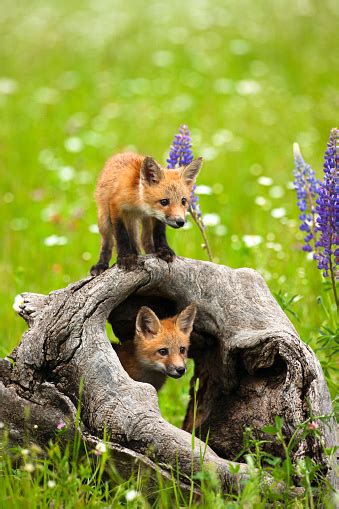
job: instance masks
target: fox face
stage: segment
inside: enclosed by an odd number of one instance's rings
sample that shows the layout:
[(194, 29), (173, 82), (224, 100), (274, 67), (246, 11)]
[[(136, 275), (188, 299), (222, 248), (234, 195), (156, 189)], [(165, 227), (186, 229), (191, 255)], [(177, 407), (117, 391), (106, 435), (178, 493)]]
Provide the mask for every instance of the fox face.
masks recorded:
[(196, 308), (195, 304), (191, 304), (180, 313), (174, 317), (160, 321), (153, 311), (147, 307), (142, 307), (137, 315), (136, 324), (136, 333), (134, 341), (138, 360), (145, 370), (156, 372), (175, 378), (180, 378), (186, 371), (186, 365), (189, 342), (189, 337), (193, 327), (193, 324), (196, 313)]
[(145, 157), (140, 170), (140, 198), (145, 207), (146, 214), (153, 217), (174, 228), (179, 228), (185, 225), (186, 219), (186, 215), (190, 202), (190, 198), (193, 186), (202, 164), (202, 158), (195, 159), (189, 165), (176, 169), (163, 169), (152, 157)]

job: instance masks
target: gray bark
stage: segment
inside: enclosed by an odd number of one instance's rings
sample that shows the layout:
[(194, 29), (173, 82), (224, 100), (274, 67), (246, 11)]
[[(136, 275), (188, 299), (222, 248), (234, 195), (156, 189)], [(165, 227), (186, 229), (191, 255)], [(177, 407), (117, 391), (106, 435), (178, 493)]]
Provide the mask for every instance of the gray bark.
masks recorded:
[[(9, 427), (11, 440), (19, 442), (26, 432), (43, 444), (52, 436), (58, 422), (67, 421), (69, 435), (73, 433), (76, 408), (79, 402), (79, 391), (82, 384), (81, 407), (82, 432), (84, 439), (92, 443), (102, 437), (105, 427), (110, 437), (110, 444), (122, 472), (127, 475), (136, 463), (155, 469), (161, 463), (164, 477), (178, 464), (183, 475), (190, 475), (192, 466), (191, 436), (193, 409), (192, 399), (189, 405), (183, 429), (176, 428), (163, 419), (159, 410), (156, 391), (152, 386), (132, 380), (123, 369), (106, 335), (105, 328), (107, 319), (119, 339), (126, 340), (133, 338), (136, 313), (141, 305), (150, 305), (161, 318), (175, 313), (194, 301), (198, 310), (191, 339), (190, 355), (195, 361), (195, 378), (199, 377), (197, 425), (204, 439), (209, 429), (209, 446), (206, 450), (205, 462), (216, 470), (224, 488), (230, 490), (247, 476), (247, 466), (241, 463), (238, 475), (230, 474), (230, 463), (243, 447), (243, 431), (250, 426), (259, 437), (263, 425), (273, 423), (275, 414), (284, 417), (284, 433), (289, 437), (297, 426), (312, 413), (316, 415), (328, 414), (332, 411), (330, 397), (320, 365), (311, 349), (301, 341), (293, 326), (271, 295), (262, 277), (252, 269), (231, 269), (227, 267), (178, 257), (171, 265), (153, 257), (143, 257), (137, 270), (129, 273), (114, 267), (96, 278), (90, 277), (46, 295), (24, 293), (19, 313), (30, 327), (10, 357), (15, 361), (0, 360), (0, 419)], [(310, 455), (326, 469), (328, 465), (319, 439), (315, 434), (300, 442), (294, 458)], [(322, 427), (323, 440), (328, 448), (334, 444), (334, 422)], [(206, 447), (197, 439), (193, 457), (194, 470), (200, 470), (200, 452)], [(283, 455), (277, 446), (273, 452)]]

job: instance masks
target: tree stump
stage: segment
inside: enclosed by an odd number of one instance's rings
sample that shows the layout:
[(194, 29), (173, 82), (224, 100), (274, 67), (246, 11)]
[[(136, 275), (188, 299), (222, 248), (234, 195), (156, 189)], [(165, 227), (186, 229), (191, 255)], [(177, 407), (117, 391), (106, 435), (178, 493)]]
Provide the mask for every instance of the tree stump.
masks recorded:
[[(47, 295), (24, 293), (18, 311), (30, 326), (19, 345), (8, 358), (0, 360), (0, 419), (9, 429), (11, 442), (20, 442), (26, 434), (42, 445), (53, 436), (58, 422), (67, 422), (69, 437), (73, 434), (76, 409), (79, 402), (79, 390), (82, 385), (81, 406), (82, 435), (85, 441), (94, 444), (102, 437), (106, 428), (118, 467), (127, 476), (136, 463), (154, 471), (160, 464), (162, 475), (169, 477), (171, 468), (178, 465), (183, 475), (190, 475), (193, 468), (200, 470), (201, 452), (206, 446), (197, 440), (192, 454), (190, 432), (193, 426), (193, 399), (189, 403), (183, 429), (178, 429), (164, 420), (159, 411), (156, 391), (152, 386), (132, 380), (123, 369), (106, 335), (106, 320), (110, 322), (116, 336), (122, 341), (133, 338), (136, 313), (142, 305), (149, 305), (161, 318), (175, 314), (192, 302), (197, 303), (197, 314), (192, 335), (189, 355), (195, 362), (194, 380), (199, 377), (197, 425), (204, 439), (209, 429), (209, 440), (204, 459), (205, 465), (213, 465), (225, 490), (230, 490), (247, 476), (247, 465), (240, 463), (239, 474), (232, 474), (230, 468), (233, 458), (243, 449), (243, 431), (248, 427), (262, 437), (262, 426), (274, 423), (274, 416), (279, 415), (284, 419), (284, 433), (289, 438), (297, 425), (307, 419), (311, 412), (315, 415), (329, 414), (332, 410), (330, 397), (320, 365), (311, 349), (301, 341), (293, 326), (272, 296), (262, 277), (252, 269), (233, 269), (211, 263), (177, 257), (171, 265), (152, 256), (140, 257), (140, 266), (134, 272), (126, 272), (114, 266), (98, 277), (89, 277)], [(328, 466), (321, 442), (315, 434), (302, 441), (294, 452), (294, 459), (309, 455), (326, 470)], [(329, 426), (321, 425), (323, 441), (328, 448), (334, 444), (334, 423)], [(273, 452), (283, 455), (277, 446)]]

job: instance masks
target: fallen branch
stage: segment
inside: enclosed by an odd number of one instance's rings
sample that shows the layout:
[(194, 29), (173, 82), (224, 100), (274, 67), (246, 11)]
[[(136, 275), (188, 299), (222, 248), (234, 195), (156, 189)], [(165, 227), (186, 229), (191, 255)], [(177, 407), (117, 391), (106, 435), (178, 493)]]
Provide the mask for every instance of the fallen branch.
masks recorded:
[[(215, 469), (225, 490), (235, 489), (247, 475), (247, 466), (240, 463), (238, 475), (231, 473), (232, 460), (243, 447), (243, 432), (247, 426), (259, 434), (263, 425), (272, 423), (276, 414), (283, 417), (285, 435), (290, 437), (297, 425), (306, 420), (311, 410), (315, 415), (331, 413), (331, 401), (320, 365), (311, 349), (301, 341), (291, 323), (273, 298), (261, 276), (251, 269), (233, 269), (211, 263), (178, 258), (171, 265), (153, 257), (143, 257), (137, 270), (129, 273), (114, 267), (96, 278), (90, 277), (46, 295), (23, 293), (19, 313), (30, 327), (11, 356), (14, 362), (0, 359), (0, 418), (9, 428), (11, 441), (19, 442), (26, 433), (42, 445), (52, 436), (59, 421), (66, 421), (71, 435), (82, 384), (81, 419), (85, 430), (84, 439), (90, 435), (94, 441), (101, 438), (105, 430), (122, 455), (134, 461), (124, 461), (123, 475), (127, 475), (136, 460), (153, 470), (159, 464), (164, 477), (178, 464), (183, 477), (201, 469), (201, 451), (206, 449), (204, 463)], [(150, 305), (160, 317), (176, 313), (194, 300), (198, 310), (191, 339), (190, 355), (195, 361), (195, 378), (199, 377), (197, 424), (204, 438), (210, 429), (209, 448), (197, 439), (193, 453), (191, 446), (193, 403), (189, 404), (184, 426), (187, 431), (175, 427), (162, 418), (159, 410), (156, 391), (152, 386), (133, 381), (123, 369), (106, 335), (106, 320), (110, 322), (117, 337), (125, 341), (133, 337), (136, 314), (141, 305)], [(300, 442), (293, 459), (308, 454), (327, 469), (328, 465), (319, 439), (314, 435)], [(334, 425), (322, 429), (325, 446), (334, 445)]]

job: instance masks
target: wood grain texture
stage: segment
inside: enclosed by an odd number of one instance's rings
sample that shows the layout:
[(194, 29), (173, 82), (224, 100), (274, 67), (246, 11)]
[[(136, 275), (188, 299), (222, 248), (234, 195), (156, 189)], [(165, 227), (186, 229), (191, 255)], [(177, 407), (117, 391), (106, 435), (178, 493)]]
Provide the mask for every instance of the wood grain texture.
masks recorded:
[[(275, 414), (284, 417), (284, 433), (289, 437), (297, 425), (304, 421), (312, 410), (315, 415), (328, 414), (332, 411), (330, 397), (320, 365), (311, 349), (301, 341), (293, 326), (274, 299), (262, 277), (252, 269), (233, 269), (211, 263), (177, 257), (172, 265), (151, 256), (140, 257), (138, 268), (130, 273), (114, 267), (95, 278), (90, 277), (53, 292), (47, 296), (25, 293), (19, 314), (27, 321), (29, 328), (11, 355), (15, 363), (0, 359), (0, 420), (8, 424), (15, 442), (35, 421), (41, 430), (40, 442), (46, 442), (60, 419), (70, 423), (71, 432), (79, 396), (79, 386), (83, 383), (81, 403), (83, 425), (87, 433), (99, 439), (106, 427), (111, 443), (124, 448), (124, 454), (140, 455), (151, 469), (161, 462), (163, 472), (178, 464), (183, 474), (190, 475), (192, 462), (191, 437), (193, 407), (189, 404), (183, 429), (178, 429), (163, 419), (159, 410), (156, 391), (152, 386), (133, 381), (123, 369), (106, 335), (106, 320), (111, 322), (114, 332), (122, 341), (133, 336), (136, 315), (141, 305), (150, 305), (161, 318), (178, 312), (192, 302), (197, 304), (197, 314), (191, 339), (190, 356), (195, 360), (195, 376), (200, 379), (198, 418), (197, 423), (204, 438), (210, 428), (209, 446), (206, 451), (205, 462), (214, 466), (225, 489), (231, 489), (247, 476), (247, 466), (241, 463), (238, 476), (230, 474), (230, 464), (243, 445), (243, 431), (250, 426), (260, 437), (262, 426), (273, 422)], [(312, 457), (327, 470), (328, 465), (318, 438), (314, 435), (301, 442), (294, 452), (294, 459), (307, 455)], [(334, 445), (334, 423), (322, 428), (323, 438), (327, 447)], [(197, 439), (193, 457), (194, 470), (200, 469), (200, 451), (206, 447)], [(29, 422), (23, 422), (24, 406), (31, 408)], [(283, 455), (277, 447), (274, 452)]]

